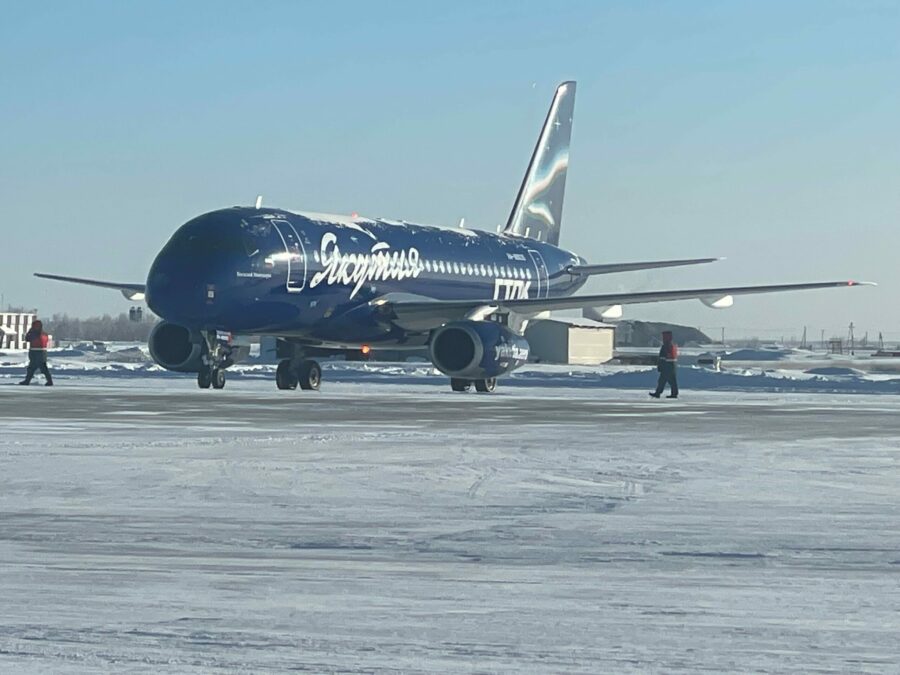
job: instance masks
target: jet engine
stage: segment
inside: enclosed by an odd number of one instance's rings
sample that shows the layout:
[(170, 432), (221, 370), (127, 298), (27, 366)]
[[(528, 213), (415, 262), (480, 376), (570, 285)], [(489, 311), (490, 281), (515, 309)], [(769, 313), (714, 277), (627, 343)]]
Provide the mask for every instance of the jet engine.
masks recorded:
[(194, 336), (189, 329), (179, 325), (165, 321), (161, 321), (154, 326), (149, 337), (148, 344), (150, 353), (154, 361), (165, 369), (180, 372), (197, 373), (201, 368), (205, 346), (198, 336)]
[(491, 321), (476, 321), (466, 320), (447, 324), (433, 331), (430, 342), (430, 356), (435, 368), (452, 378), (479, 380), (491, 378), (506, 374), (526, 363), (529, 352), (528, 342), (505, 326)]
[[(204, 365), (204, 358), (210, 351), (205, 341), (198, 333), (183, 326), (165, 321), (161, 321), (154, 326), (148, 341), (150, 353), (155, 362), (165, 369), (178, 372), (198, 373)], [(219, 356), (216, 368), (227, 368), (249, 356), (249, 345), (234, 345), (229, 342), (220, 342), (217, 348)]]

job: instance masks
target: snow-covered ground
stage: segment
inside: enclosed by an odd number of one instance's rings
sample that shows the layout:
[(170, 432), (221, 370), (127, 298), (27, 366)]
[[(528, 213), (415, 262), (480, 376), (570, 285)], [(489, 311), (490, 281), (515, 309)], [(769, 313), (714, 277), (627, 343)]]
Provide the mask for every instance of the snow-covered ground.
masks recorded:
[[(0, 357), (0, 425), (0, 671), (5, 672), (607, 672), (900, 672), (900, 399), (871, 375), (752, 374), (719, 390), (690, 388), (680, 401), (649, 401), (645, 394), (654, 373), (632, 368), (533, 367), (489, 395), (455, 394), (425, 366), (333, 365), (320, 393), (278, 392), (267, 366), (248, 365), (221, 391), (200, 391), (190, 378), (165, 376), (142, 363), (75, 356), (53, 358), (59, 387), (11, 387), (21, 371), (17, 357)], [(853, 377), (854, 388), (802, 389), (815, 378)], [(786, 394), (769, 381), (784, 377), (794, 383)]]

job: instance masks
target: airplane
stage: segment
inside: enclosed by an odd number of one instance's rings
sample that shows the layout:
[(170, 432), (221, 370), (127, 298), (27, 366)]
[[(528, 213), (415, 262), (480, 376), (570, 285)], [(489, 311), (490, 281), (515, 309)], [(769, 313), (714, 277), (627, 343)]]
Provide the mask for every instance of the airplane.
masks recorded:
[(352, 350), (426, 348), (434, 367), (449, 377), (452, 391), (494, 391), (496, 380), (526, 363), (530, 348), (523, 334), (528, 322), (553, 310), (598, 308), (613, 312), (625, 305), (697, 298), (714, 309), (730, 306), (737, 295), (872, 285), (867, 282), (841, 281), (576, 295), (592, 275), (711, 263), (717, 257), (594, 265), (559, 245), (574, 107), (576, 83), (568, 80), (557, 88), (506, 224), (499, 232), (429, 226), (398, 220), (301, 212), (263, 206), (259, 197), (254, 206), (224, 208), (197, 216), (178, 228), (153, 261), (145, 283), (120, 283), (40, 273), (38, 277), (120, 290), (130, 301), (144, 300), (160, 320), (149, 337), (149, 350), (156, 363), (169, 370), (196, 373), (199, 388), (224, 388), (226, 369), (249, 354), (249, 340), (259, 336), (275, 336), (279, 360), (274, 379), (279, 390), (318, 390), (323, 375), (315, 356)]

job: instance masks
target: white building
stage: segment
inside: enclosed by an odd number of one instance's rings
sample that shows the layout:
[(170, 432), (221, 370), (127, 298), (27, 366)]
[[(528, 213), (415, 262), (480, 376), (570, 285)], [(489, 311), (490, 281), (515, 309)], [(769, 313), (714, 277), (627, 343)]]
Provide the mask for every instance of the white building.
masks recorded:
[(0, 349), (26, 349), (28, 345), (25, 341), (25, 335), (37, 315), (36, 311), (28, 313), (20, 313), (8, 312), (0, 313)]
[(531, 348), (531, 360), (538, 362), (583, 365), (596, 365), (604, 363), (613, 358), (615, 326), (587, 319), (565, 317), (565, 319), (556, 319), (536, 320), (529, 322), (525, 336)]

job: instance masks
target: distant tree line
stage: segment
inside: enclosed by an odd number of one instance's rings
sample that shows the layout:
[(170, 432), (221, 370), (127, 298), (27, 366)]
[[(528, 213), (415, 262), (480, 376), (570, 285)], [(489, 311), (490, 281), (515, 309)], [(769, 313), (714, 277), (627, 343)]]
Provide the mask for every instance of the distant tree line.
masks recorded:
[(48, 320), (44, 318), (44, 330), (53, 336), (54, 340), (77, 341), (126, 341), (143, 342), (147, 340), (157, 318), (145, 310), (143, 319), (139, 321), (132, 321), (126, 312), (115, 316), (108, 314), (86, 318), (71, 317), (67, 314), (55, 314)]

